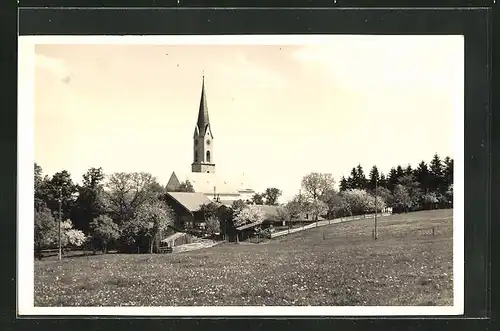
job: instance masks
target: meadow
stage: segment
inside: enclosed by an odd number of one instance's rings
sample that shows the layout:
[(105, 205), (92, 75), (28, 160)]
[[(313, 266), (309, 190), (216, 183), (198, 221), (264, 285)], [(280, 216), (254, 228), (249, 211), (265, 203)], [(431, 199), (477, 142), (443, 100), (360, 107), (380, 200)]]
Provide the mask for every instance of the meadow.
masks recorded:
[(378, 240), (372, 239), (373, 219), (353, 221), (320, 227), (259, 243), (224, 243), (208, 249), (174, 254), (113, 254), (64, 258), (61, 262), (54, 258), (34, 261), (35, 306), (182, 306), (205, 305), (215, 306), (244, 305), (272, 306), (281, 305), (326, 305), (330, 306), (381, 305), (452, 305), (453, 293), (452, 246), (452, 210), (436, 210), (387, 216), (378, 220)]

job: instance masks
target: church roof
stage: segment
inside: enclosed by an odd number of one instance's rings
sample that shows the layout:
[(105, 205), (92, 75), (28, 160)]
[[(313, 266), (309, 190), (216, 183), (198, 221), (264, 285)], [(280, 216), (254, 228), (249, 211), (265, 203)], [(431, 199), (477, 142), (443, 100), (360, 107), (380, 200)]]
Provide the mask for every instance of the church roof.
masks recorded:
[(210, 194), (214, 193), (214, 187), (216, 194), (225, 195), (232, 195), (230, 194), (238, 195), (240, 190), (244, 190), (244, 183), (240, 180), (231, 180), (227, 178), (218, 177), (215, 173), (203, 173), (191, 172), (186, 175), (186, 179), (191, 183), (195, 191), (198, 192)]
[(181, 184), (175, 172), (173, 172), (166, 186), (166, 190), (168, 191), (172, 191), (178, 188), (180, 185)]
[(210, 198), (209, 200), (203, 193), (179, 192), (167, 192), (168, 196), (169, 195), (180, 204), (185, 208), (191, 212), (198, 211), (203, 204), (207, 204), (211, 202)]
[(208, 110), (206, 96), (205, 92), (204, 77), (203, 78), (202, 85), (202, 89), (200, 103), (198, 117), (197, 124), (199, 132), (200, 135), (204, 135), (206, 131), (207, 126), (210, 124)]

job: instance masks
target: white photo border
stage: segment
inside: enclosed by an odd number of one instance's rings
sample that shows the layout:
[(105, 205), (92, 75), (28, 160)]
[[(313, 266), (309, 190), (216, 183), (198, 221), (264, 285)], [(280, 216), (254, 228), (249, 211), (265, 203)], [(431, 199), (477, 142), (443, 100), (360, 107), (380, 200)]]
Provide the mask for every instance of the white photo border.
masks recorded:
[(70, 315), (99, 316), (201, 316), (383, 316), (441, 316), (462, 315), (464, 311), (464, 72), (465, 64), (463, 35), (443, 36), (372, 36), (378, 38), (404, 37), (413, 38), (424, 38), (441, 37), (456, 38), (461, 44), (461, 53), (457, 53), (456, 57), (461, 57), (464, 64), (456, 89), (454, 127), (454, 178), (453, 243), (453, 306), (382, 306), (360, 307), (312, 306), (276, 306), (255, 307), (251, 306), (183, 307), (34, 307), (34, 256), (33, 251), (34, 231), (33, 227), (34, 213), (33, 207), (35, 138), (34, 133), (34, 96), (35, 44), (119, 44), (204, 45), (284, 45), (325, 44), (337, 38), (347, 38), (366, 37), (366, 35), (221, 35), (199, 36), (189, 36), (20, 36), (18, 40), (18, 138), (17, 257), (17, 312), (18, 316), (33, 315), (48, 315), (65, 316)]

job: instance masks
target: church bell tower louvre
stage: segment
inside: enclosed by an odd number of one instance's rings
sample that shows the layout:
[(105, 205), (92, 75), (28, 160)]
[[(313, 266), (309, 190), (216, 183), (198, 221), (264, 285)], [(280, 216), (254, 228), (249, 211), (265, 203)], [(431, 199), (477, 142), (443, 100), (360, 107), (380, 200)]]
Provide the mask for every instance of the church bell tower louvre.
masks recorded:
[(193, 154), (192, 172), (201, 173), (215, 173), (215, 168), (213, 148), (213, 136), (209, 118), (205, 88), (204, 75), (202, 76), (202, 89), (197, 122), (195, 126), (193, 141)]

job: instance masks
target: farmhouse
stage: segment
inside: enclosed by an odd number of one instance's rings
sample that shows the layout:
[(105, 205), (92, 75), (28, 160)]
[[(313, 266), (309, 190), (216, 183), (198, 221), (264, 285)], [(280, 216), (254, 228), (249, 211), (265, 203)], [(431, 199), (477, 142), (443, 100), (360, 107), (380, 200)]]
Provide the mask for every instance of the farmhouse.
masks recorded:
[(209, 118), (205, 88), (203, 76), (202, 85), (201, 98), (200, 102), (197, 123), (196, 121), (193, 137), (193, 161), (191, 165), (191, 172), (178, 177), (181, 172), (173, 172), (171, 175), (166, 187), (168, 192), (177, 191), (182, 181), (189, 181), (193, 187), (195, 192), (200, 193), (210, 200), (220, 202), (228, 205), (237, 200), (249, 201), (255, 193), (250, 184), (246, 182), (244, 175), (238, 178), (229, 178), (216, 174), (214, 154), (214, 138)]
[(171, 207), (175, 214), (175, 222), (174, 227), (178, 229), (189, 228), (193, 228), (204, 221), (203, 215), (200, 211), (200, 207), (204, 204), (208, 204), (211, 200), (209, 199), (202, 193), (174, 192), (167, 192), (165, 196), (167, 204)]

